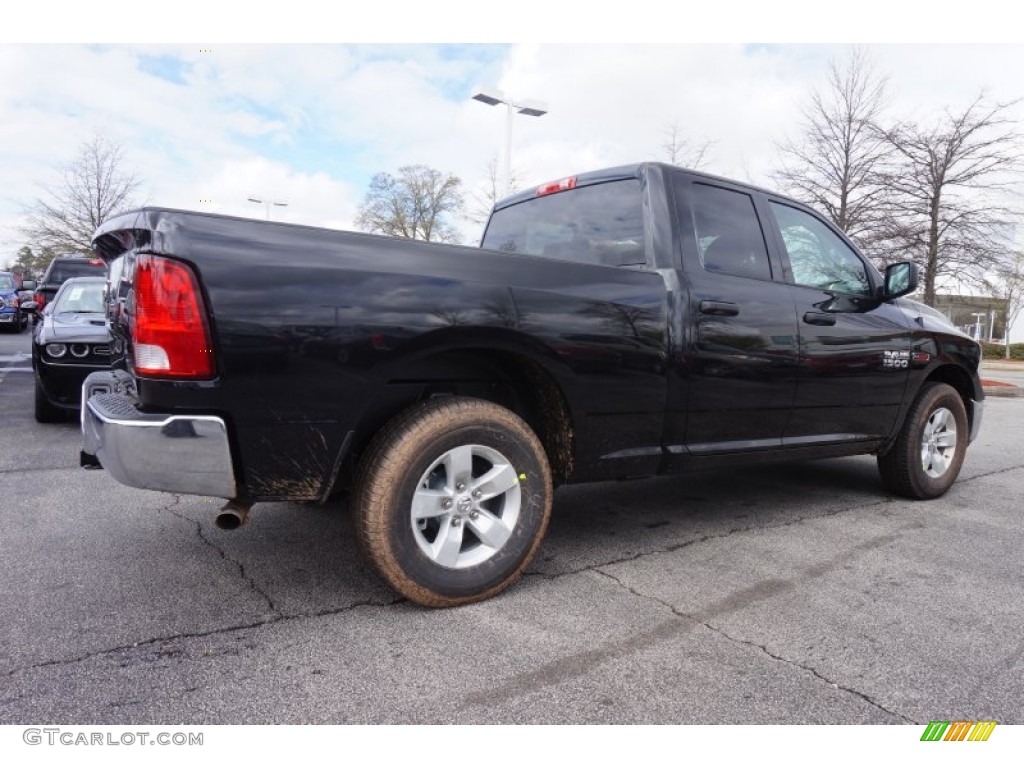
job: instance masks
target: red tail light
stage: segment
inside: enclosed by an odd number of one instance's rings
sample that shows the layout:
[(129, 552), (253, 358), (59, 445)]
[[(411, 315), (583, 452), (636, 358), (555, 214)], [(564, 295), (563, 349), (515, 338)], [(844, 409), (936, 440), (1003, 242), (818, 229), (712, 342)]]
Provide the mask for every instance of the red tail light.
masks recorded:
[(210, 378), (215, 374), (211, 340), (202, 299), (195, 276), (187, 265), (170, 259), (149, 254), (141, 254), (136, 263), (134, 284), (135, 308), (130, 324), (134, 346), (135, 368), (138, 374), (166, 378)]
[(45, 305), (46, 301), (44, 294), (40, 292), (36, 292), (33, 296), (33, 300), (37, 305), (37, 311), (41, 312)]

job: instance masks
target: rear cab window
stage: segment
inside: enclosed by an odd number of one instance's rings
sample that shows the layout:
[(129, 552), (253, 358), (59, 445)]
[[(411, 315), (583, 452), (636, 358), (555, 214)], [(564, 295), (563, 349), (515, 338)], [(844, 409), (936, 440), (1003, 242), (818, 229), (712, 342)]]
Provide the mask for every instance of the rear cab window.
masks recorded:
[(48, 283), (62, 283), (69, 279), (76, 277), (101, 276), (106, 275), (106, 267), (102, 262), (86, 259), (77, 259), (75, 260), (54, 261), (53, 265), (47, 280)]
[(626, 179), (582, 186), (529, 199), (495, 211), (491, 217), (481, 245), (484, 248), (588, 264), (618, 267), (646, 264), (646, 252), (641, 183), (636, 179)]

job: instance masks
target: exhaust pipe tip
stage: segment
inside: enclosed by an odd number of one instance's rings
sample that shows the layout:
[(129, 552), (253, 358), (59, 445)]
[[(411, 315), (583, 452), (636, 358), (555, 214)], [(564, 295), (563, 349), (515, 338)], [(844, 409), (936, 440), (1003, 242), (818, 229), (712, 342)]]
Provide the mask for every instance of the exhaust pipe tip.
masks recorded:
[(234, 530), (244, 525), (248, 518), (250, 507), (230, 500), (215, 517), (215, 525), (222, 530)]
[(215, 525), (222, 530), (234, 530), (240, 527), (244, 521), (242, 517), (236, 513), (232, 512), (218, 514), (215, 519)]

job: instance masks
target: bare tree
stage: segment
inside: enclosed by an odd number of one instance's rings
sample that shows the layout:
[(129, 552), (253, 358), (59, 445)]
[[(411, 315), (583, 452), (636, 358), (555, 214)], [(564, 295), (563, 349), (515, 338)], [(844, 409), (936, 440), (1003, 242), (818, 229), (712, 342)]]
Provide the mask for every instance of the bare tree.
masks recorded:
[(877, 73), (862, 49), (854, 49), (842, 63), (835, 60), (830, 62), (827, 88), (823, 91), (814, 91), (803, 111), (802, 137), (779, 147), (781, 168), (773, 174), (774, 180), (794, 197), (826, 213), (834, 224), (869, 251), (876, 238), (879, 225), (886, 217), (885, 187), (882, 177), (883, 164), (893, 150), (876, 125), (886, 104), (886, 79)]
[(666, 160), (673, 165), (696, 170), (702, 166), (709, 150), (713, 146), (713, 142), (707, 141), (695, 144), (685, 137), (682, 127), (676, 122), (672, 122), (665, 127), (663, 131), (664, 141), (662, 145)]
[[(482, 308), (490, 317), (492, 324), (506, 328), (515, 328), (525, 321), (526, 314), (518, 311), (514, 301), (495, 298), (494, 299), (483, 303)], [(508, 289), (510, 299), (511, 297), (511, 289)]]
[(604, 320), (605, 324), (612, 333), (622, 336), (628, 336), (639, 340), (658, 334), (657, 322), (657, 313), (646, 307), (632, 306), (613, 303), (604, 303), (594, 302), (583, 309), (582, 313), (588, 316)]
[(460, 178), (422, 165), (400, 167), (396, 175), (381, 172), (373, 177), (356, 219), (356, 225), (365, 231), (406, 238), (440, 242), (458, 242), (459, 234), (448, 218), (458, 214), (463, 204)]
[(431, 311), (430, 314), (440, 320), (443, 324), (451, 326), (458, 326), (466, 324), (466, 311), (462, 309), (440, 307)]
[[(486, 166), (486, 178), (472, 195), (472, 206), (466, 215), (467, 219), (476, 224), (483, 225), (488, 221), (492, 210), (497, 201), (506, 196), (502, 171), (500, 170), (498, 156), (493, 156)], [(510, 182), (510, 188), (514, 190), (519, 187), (520, 181), (514, 168)]]
[(1006, 234), (1014, 213), (996, 201), (999, 196), (1006, 196), (1020, 166), (1019, 136), (1006, 112), (1013, 104), (986, 104), (981, 94), (962, 113), (947, 112), (934, 124), (901, 123), (883, 133), (894, 154), (893, 164), (883, 178), (892, 196), (893, 215), (887, 237), (888, 260), (914, 259), (923, 271), (923, 302), (933, 306), (937, 284), (946, 279), (977, 285), (984, 284), (984, 275), (1010, 247)]
[(989, 290), (994, 297), (1000, 299), (1005, 305), (1004, 341), (1006, 359), (1010, 358), (1010, 331), (1024, 308), (1024, 251), (1007, 252), (1001, 257), (987, 282)]
[(119, 145), (99, 136), (95, 137), (81, 145), (78, 156), (62, 168), (63, 183), (58, 186), (45, 187), (45, 196), (37, 200), (27, 211), (27, 222), (22, 229), (23, 234), (33, 243), (57, 253), (68, 252), (89, 252), (93, 235), (98, 226), (108, 218), (136, 206), (133, 197), (140, 184), (135, 175), (124, 170), (122, 150)]

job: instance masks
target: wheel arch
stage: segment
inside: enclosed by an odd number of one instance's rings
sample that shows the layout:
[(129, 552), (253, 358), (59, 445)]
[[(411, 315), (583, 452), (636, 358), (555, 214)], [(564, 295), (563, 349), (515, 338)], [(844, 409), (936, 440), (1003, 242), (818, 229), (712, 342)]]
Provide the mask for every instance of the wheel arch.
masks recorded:
[(566, 482), (572, 473), (575, 453), (574, 418), (563, 383), (567, 374), (554, 355), (535, 340), (512, 331), (481, 333), (461, 328), (438, 331), (395, 353), (373, 376), (376, 394), (368, 404), (356, 426), (340, 483), (345, 486), (353, 477), (359, 458), (374, 436), (387, 422), (412, 405), (431, 398), (458, 395), (474, 397), (506, 407), (525, 421), (539, 438), (547, 456), (555, 484)]
[(975, 415), (974, 410), (974, 402), (983, 399), (983, 393), (978, 392), (980, 385), (976, 386), (973, 378), (963, 367), (954, 364), (949, 363), (938, 366), (928, 373), (922, 382), (921, 387), (929, 383), (944, 383), (954, 388), (959, 394), (967, 413), (969, 427), (973, 427)]

